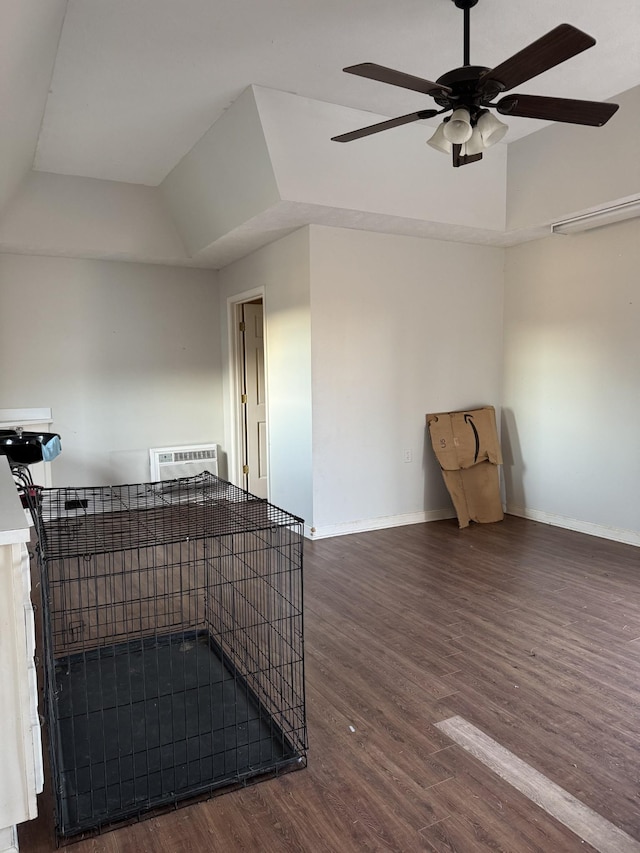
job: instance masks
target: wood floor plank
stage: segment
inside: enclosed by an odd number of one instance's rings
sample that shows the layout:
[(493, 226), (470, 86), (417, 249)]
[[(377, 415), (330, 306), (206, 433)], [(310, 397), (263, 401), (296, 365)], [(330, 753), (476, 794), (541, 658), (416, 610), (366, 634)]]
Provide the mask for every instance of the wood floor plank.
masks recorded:
[(537, 771), (521, 759), (462, 718), (455, 716), (436, 725), (447, 734), (459, 745), (549, 814), (601, 853), (640, 853), (640, 842), (632, 838)]
[(453, 816), (422, 830), (420, 834), (429, 844), (429, 849), (438, 853), (493, 853), (504, 853), (547, 853), (551, 849), (565, 853), (595, 853), (594, 848), (578, 839), (561, 838), (558, 847), (545, 846), (549, 843), (558, 843), (558, 838), (551, 842), (547, 836), (543, 839), (542, 846), (521, 837), (508, 842), (511, 846), (505, 846), (503, 832), (491, 833), (487, 828), (487, 819), (480, 814), (477, 818)]
[[(76, 843), (71, 853), (360, 853), (432, 851), (530, 853), (571, 853), (590, 850), (573, 833), (447, 739), (435, 724), (458, 714), (635, 839), (640, 839), (640, 637), (634, 637), (640, 623), (640, 550), (507, 515), (503, 523), (459, 529), (453, 519), (305, 543), (305, 603), (307, 702), (310, 747), (309, 767)], [(38, 819), (19, 827), (21, 849), (27, 853), (51, 853), (55, 848), (48, 776)]]

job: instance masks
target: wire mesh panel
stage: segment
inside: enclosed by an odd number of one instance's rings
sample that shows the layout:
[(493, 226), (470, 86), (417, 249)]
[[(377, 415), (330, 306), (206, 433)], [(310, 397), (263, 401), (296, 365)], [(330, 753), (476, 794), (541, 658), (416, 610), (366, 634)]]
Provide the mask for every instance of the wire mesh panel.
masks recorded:
[(306, 764), (306, 740), (302, 616), (302, 521), (206, 472), (195, 477), (162, 483), (90, 488), (42, 489), (39, 496), (39, 549), (42, 577), (46, 670), (46, 703), (58, 833), (65, 837), (139, 815), (149, 809)]

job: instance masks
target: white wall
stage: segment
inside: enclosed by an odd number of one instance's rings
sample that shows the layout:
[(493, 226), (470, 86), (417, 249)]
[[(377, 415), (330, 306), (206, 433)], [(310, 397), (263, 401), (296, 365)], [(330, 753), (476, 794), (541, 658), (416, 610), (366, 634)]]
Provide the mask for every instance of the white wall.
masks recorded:
[(640, 164), (638, 140), (640, 136), (640, 85), (612, 99), (621, 107), (604, 127), (598, 128), (559, 123), (543, 129), (510, 144), (508, 148), (507, 228), (512, 229), (548, 223), (587, 209), (610, 204), (640, 192)]
[(190, 254), (198, 253), (220, 238), (278, 202), (280, 199), (255, 100), (253, 89), (249, 86), (212, 126), (167, 176), (160, 188), (178, 230)]
[(0, 114), (3, 118), (3, 131), (0, 135), (0, 209), (6, 204), (17, 190), (32, 166), (67, 4), (65, 0), (4, 0), (0, 6)]
[(423, 220), (501, 233), (505, 225), (507, 146), (500, 145), (487, 154), (480, 167), (452, 168), (450, 156), (426, 147), (426, 141), (436, 128), (420, 122), (371, 136), (356, 143), (342, 144), (331, 141), (332, 136), (382, 120), (387, 117), (260, 87), (253, 88), (270, 158), (282, 199), (349, 211), (385, 215), (391, 231), (394, 217), (412, 220)]
[[(431, 448), (426, 446), (425, 414), (487, 404), (500, 406), (502, 370), (503, 249), (311, 226), (311, 303), (312, 319), (314, 523), (318, 536), (453, 515), (452, 507)], [(412, 450), (413, 462), (404, 463), (404, 450)]]
[(509, 511), (584, 531), (640, 544), (640, 295), (637, 282), (640, 265), (640, 222), (636, 220), (573, 236), (555, 236), (507, 250), (505, 310), (505, 365), (503, 442)]
[(3, 213), (0, 223), (0, 250), (4, 252), (35, 253), (40, 255), (111, 259), (180, 264), (189, 260), (176, 230), (164, 206), (159, 188), (89, 178), (32, 171), (23, 183), (21, 191)]
[(214, 272), (138, 264), (1, 254), (0, 259), (0, 408), (52, 407), (53, 429), (61, 434), (63, 453), (51, 464), (54, 485), (84, 485), (149, 480), (148, 447), (222, 440), (224, 427), (220, 365), (220, 341), (217, 292)]
[[(311, 341), (309, 291), (309, 236), (306, 227), (265, 247), (220, 271), (220, 310), (223, 317), (223, 336), (225, 403), (230, 402), (229, 375), (229, 340), (226, 320), (228, 298), (258, 288), (264, 288), (267, 399), (269, 430), (269, 498), (272, 503), (303, 518), (310, 524), (313, 516), (312, 492), (311, 421)], [(226, 446), (230, 447), (233, 433), (229, 412), (225, 426)]]

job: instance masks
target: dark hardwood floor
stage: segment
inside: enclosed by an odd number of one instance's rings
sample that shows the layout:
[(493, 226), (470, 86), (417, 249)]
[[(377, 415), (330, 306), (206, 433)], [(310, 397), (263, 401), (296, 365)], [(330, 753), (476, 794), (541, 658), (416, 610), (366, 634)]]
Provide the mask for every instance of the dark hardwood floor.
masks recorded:
[[(359, 853), (363, 851), (489, 851), (558, 853), (595, 850), (437, 730), (434, 724), (458, 714), (615, 825), (640, 841), (640, 550), (628, 546), (507, 516), (502, 523), (458, 529), (455, 520), (383, 530), (305, 544), (305, 643), (310, 750), (308, 768), (74, 844), (73, 853), (290, 853)], [(21, 851), (32, 853), (55, 850), (50, 801), (45, 790), (38, 819), (19, 828)]]

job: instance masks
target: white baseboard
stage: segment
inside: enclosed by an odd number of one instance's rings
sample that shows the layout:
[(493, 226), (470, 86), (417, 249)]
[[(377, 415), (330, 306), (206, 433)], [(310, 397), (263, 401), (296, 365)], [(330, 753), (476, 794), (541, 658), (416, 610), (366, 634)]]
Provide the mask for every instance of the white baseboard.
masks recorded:
[[(305, 524), (304, 534), (307, 539), (315, 540), (400, 526), (453, 518), (457, 517), (451, 508), (432, 511), (424, 511), (393, 516), (386, 516), (317, 527), (311, 527)], [(505, 510), (508, 514), (614, 541), (636, 546), (640, 546), (640, 532), (610, 527), (559, 515), (515, 506), (507, 506)]]
[(542, 511), (513, 506), (507, 506), (507, 513), (546, 524), (552, 525), (598, 537), (633, 545), (640, 546), (640, 532), (625, 529), (621, 529), (593, 523)]
[(455, 512), (450, 508), (431, 511), (423, 511), (393, 516), (386, 516), (317, 527), (305, 527), (305, 535), (314, 540), (375, 530), (452, 518), (456, 517)]

